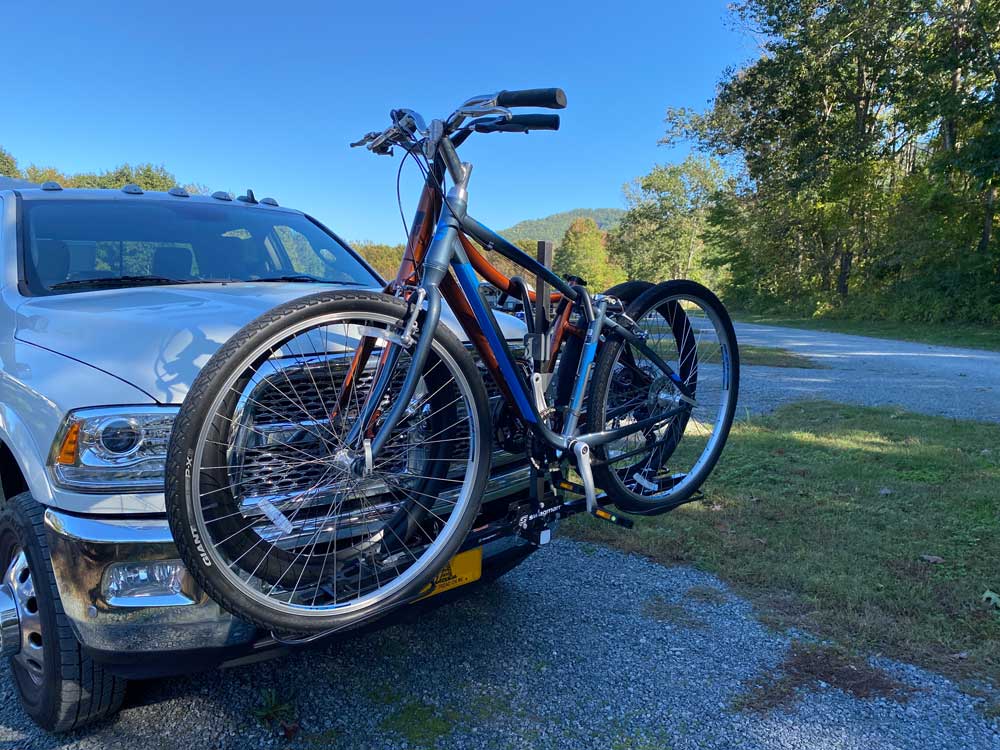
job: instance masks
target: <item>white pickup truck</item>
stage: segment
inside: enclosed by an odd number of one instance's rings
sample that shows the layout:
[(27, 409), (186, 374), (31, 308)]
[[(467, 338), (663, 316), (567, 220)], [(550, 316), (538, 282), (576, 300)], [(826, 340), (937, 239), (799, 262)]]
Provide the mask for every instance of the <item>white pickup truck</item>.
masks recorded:
[[(229, 194), (191, 195), (179, 188), (156, 194), (131, 185), (119, 190), (77, 190), (0, 178), (0, 575), (0, 653), (10, 659), (13, 680), (25, 711), (46, 730), (66, 731), (114, 713), (122, 703), (126, 679), (167, 675), (281, 654), (282, 644), (225, 612), (198, 589), (178, 559), (164, 513), (163, 464), (173, 418), (200, 368), (235, 331), (263, 312), (290, 299), (326, 289), (383, 287), (379, 275), (339, 238), (311, 217), (249, 193), (234, 200)], [(503, 517), (527, 495), (528, 474), (523, 456), (498, 451), (481, 513), (489, 520)], [(484, 546), (483, 578), (495, 577), (523, 560), (535, 547), (509, 535)], [(522, 346), (523, 325), (513, 317), (498, 315), (513, 346)]]

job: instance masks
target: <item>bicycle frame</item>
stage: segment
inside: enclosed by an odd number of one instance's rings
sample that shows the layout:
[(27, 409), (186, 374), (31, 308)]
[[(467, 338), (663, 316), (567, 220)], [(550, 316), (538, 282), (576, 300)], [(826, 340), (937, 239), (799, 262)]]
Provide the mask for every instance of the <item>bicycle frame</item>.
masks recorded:
[[(447, 302), (505, 398), (526, 425), (549, 446), (560, 452), (575, 448), (574, 443), (589, 447), (601, 445), (650, 427), (684, 411), (688, 406), (676, 408), (615, 430), (579, 435), (575, 433), (602, 330), (610, 330), (638, 347), (671, 378), (691, 405), (694, 397), (669, 365), (644, 344), (644, 338), (605, 316), (607, 300), (602, 298), (595, 305), (584, 287), (570, 284), (531, 256), (467, 214), (467, 180), (472, 166), (466, 166), (464, 177), (451, 188), (444, 202), (440, 196), (444, 168), (436, 160), (424, 186), (396, 280), (386, 286), (386, 292), (403, 296), (426, 307), (412, 360), (402, 385), (379, 430), (364, 449), (367, 457), (376, 457), (415, 392), (441, 312), (442, 299)], [(566, 335), (581, 335), (569, 323), (571, 307), (578, 305), (587, 328), (571, 396), (568, 416), (562, 433), (555, 432), (544, 422), (493, 314), (481, 295), (478, 273), (490, 284), (504, 293), (513, 293), (516, 282), (499, 271), (471, 242), (498, 253), (554, 287), (550, 300), (566, 304), (554, 324), (551, 362)], [(348, 436), (348, 444), (361, 444), (384, 391), (379, 386), (388, 384), (399, 347), (388, 346), (383, 350), (369, 401)], [(360, 347), (354, 363), (361, 365), (371, 354), (373, 343)], [(529, 291), (526, 297), (534, 303), (537, 295)], [(412, 310), (414, 322), (420, 310)]]

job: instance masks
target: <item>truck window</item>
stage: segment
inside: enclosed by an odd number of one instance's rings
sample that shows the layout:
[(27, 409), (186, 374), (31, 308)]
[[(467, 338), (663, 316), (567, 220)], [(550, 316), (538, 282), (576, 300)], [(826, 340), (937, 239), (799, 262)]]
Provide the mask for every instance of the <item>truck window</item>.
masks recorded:
[(320, 281), (373, 285), (379, 283), (352, 251), (301, 214), (264, 207), (170, 200), (47, 200), (25, 200), (23, 204), (23, 229), (22, 278), (31, 294), (48, 294), (85, 291), (110, 286), (170, 282), (253, 281), (280, 276), (308, 276)]

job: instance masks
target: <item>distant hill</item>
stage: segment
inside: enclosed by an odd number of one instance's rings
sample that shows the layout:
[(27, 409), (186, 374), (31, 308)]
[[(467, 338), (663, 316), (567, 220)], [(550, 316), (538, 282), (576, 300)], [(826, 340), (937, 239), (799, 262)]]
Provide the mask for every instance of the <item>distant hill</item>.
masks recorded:
[(562, 239), (571, 222), (578, 218), (592, 218), (600, 227), (606, 231), (612, 228), (618, 223), (625, 212), (621, 209), (613, 208), (601, 208), (597, 209), (576, 209), (551, 215), (543, 218), (522, 221), (499, 233), (512, 241), (523, 240), (548, 240), (558, 244)]

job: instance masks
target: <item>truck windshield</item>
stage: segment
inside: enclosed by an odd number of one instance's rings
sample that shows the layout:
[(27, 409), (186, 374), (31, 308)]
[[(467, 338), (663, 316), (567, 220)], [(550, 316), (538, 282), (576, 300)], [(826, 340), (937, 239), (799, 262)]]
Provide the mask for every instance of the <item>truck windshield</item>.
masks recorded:
[(303, 215), (265, 207), (177, 200), (24, 200), (23, 205), (23, 279), (31, 293), (39, 295), (87, 291), (112, 287), (224, 281), (266, 282), (281, 281), (325, 282), (362, 286), (378, 285), (378, 280), (348, 248)]

